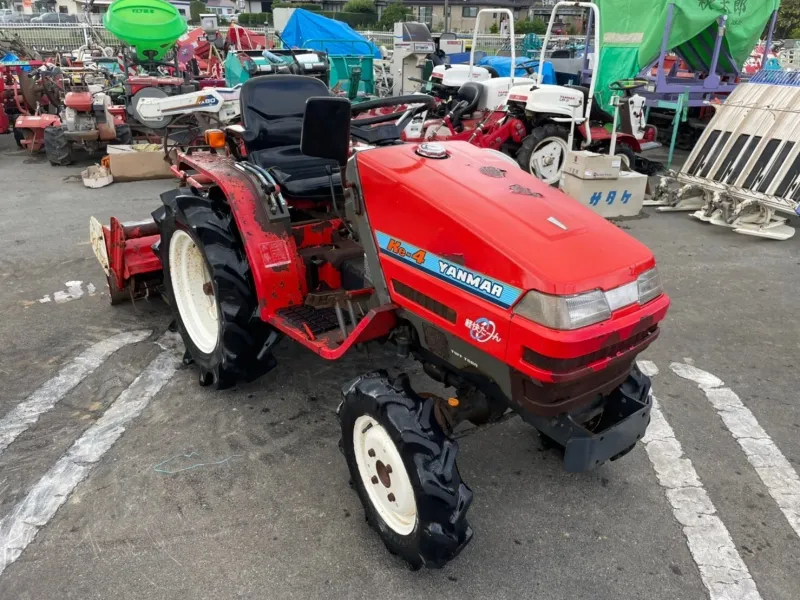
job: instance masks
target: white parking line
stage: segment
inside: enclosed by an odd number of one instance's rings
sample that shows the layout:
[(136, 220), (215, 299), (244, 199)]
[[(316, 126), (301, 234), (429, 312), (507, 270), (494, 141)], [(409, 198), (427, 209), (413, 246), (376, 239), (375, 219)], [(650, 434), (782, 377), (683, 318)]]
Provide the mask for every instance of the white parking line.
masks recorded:
[[(725, 525), (717, 515), (716, 510), (702, 484), (691, 460), (685, 457), (681, 445), (663, 414), (657, 399), (653, 396), (651, 423), (643, 439), (644, 446), (676, 519), (682, 526), (689, 550), (700, 572), (702, 581), (707, 589), (711, 600), (760, 600), (761, 596)], [(657, 367), (651, 361), (639, 361), (639, 366), (643, 373), (652, 376), (658, 373)]]
[(25, 400), (0, 419), (0, 454), (22, 433), (35, 423), (42, 414), (50, 410), (85, 378), (92, 373), (115, 352), (125, 346), (143, 341), (152, 333), (148, 330), (139, 330), (115, 335), (90, 347), (61, 369), (57, 375), (46, 382)]
[(800, 536), (800, 477), (769, 436), (759, 424), (752, 412), (744, 405), (736, 393), (724, 385), (723, 381), (712, 374), (690, 365), (679, 363), (673, 363), (669, 366), (678, 376), (696, 383), (702, 389), (729, 431), (739, 444), (751, 464), (797, 535)]
[(33, 487), (24, 499), (17, 504), (11, 513), (0, 521), (0, 574), (19, 557), (38, 532), (56, 513), (74, 489), (89, 473), (94, 465), (125, 431), (125, 427), (132, 419), (136, 418), (173, 375), (181, 362), (179, 356), (170, 350), (159, 354), (129, 386), (122, 392), (98, 421), (86, 430), (67, 452)]

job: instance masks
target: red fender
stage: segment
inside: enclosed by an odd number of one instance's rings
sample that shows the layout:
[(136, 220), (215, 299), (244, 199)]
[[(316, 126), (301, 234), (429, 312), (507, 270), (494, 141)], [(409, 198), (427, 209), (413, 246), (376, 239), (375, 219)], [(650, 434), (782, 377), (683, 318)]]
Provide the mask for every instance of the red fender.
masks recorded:
[[(193, 186), (218, 186), (227, 200), (239, 231), (251, 269), (256, 293), (259, 303), (261, 318), (266, 321), (280, 308), (303, 304), (307, 291), (305, 267), (297, 251), (295, 240), (288, 229), (270, 222), (262, 198), (262, 193), (246, 175), (234, 167), (235, 161), (231, 158), (207, 152), (197, 152), (190, 154), (180, 154), (173, 170), (183, 181)], [(195, 170), (197, 175), (186, 173)]]
[[(621, 132), (617, 132), (617, 144), (630, 147), (633, 151), (637, 153), (641, 152), (641, 146), (639, 140), (633, 135)], [(591, 129), (592, 144), (605, 141), (610, 141), (611, 137), (611, 133), (603, 127), (597, 126), (592, 126)], [(586, 138), (586, 124), (582, 124), (578, 127), (578, 131), (585, 141)]]

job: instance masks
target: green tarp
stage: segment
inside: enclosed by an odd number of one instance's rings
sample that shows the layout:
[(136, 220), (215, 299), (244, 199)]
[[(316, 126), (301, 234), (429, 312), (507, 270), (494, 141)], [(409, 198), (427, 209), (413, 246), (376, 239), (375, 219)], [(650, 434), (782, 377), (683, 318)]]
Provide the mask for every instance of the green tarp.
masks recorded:
[[(677, 49), (686, 58), (690, 68), (699, 69), (711, 62), (718, 17), (728, 15), (724, 44), (738, 68), (742, 66), (763, 33), (773, 12), (780, 6), (779, 0), (648, 0), (594, 0), (600, 10), (601, 32), (601, 47), (597, 85), (597, 91), (603, 103), (607, 103), (610, 96), (607, 85), (619, 79), (634, 77), (639, 71), (658, 57), (667, 23), (669, 5), (674, 3), (672, 23), (668, 44), (668, 50)], [(729, 72), (729, 67), (720, 56), (720, 68)]]

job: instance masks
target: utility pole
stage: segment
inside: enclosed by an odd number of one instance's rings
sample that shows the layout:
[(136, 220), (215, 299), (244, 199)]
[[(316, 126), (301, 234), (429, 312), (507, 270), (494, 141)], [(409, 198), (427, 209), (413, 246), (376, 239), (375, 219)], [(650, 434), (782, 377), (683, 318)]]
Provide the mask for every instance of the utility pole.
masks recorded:
[(444, 0), (444, 32), (448, 32), (449, 30), (449, 4), (448, 0)]

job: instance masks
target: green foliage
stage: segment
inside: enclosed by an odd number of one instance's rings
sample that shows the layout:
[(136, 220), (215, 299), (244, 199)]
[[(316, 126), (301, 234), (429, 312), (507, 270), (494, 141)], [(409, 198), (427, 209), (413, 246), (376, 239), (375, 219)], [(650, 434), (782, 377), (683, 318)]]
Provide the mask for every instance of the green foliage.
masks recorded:
[(343, 12), (348, 13), (358, 13), (376, 15), (377, 11), (375, 4), (373, 0), (350, 0), (343, 5)]
[(373, 26), (377, 23), (377, 15), (373, 14), (346, 12), (341, 11), (337, 12), (331, 11), (322, 11), (321, 14), (326, 17), (346, 23), (351, 27), (355, 29), (364, 29)]
[(793, 39), (800, 39), (797, 34), (800, 33), (800, 0), (782, 0), (778, 15), (775, 37), (779, 39), (787, 36)]
[(299, 8), (315, 12), (321, 12), (322, 8), (321, 4), (298, 2), (300, 3), (290, 2), (278, 2), (272, 4), (272, 9), (279, 8)]
[(493, 22), (490, 27), (489, 29), (489, 33), (494, 34), (498, 34), (499, 32), (499, 25), (495, 22)]
[(199, 0), (192, 0), (190, 4), (190, 21), (195, 24), (200, 24), (200, 15), (206, 12), (206, 7), (205, 3)]
[(383, 10), (379, 23), (380, 28), (384, 30), (389, 30), (393, 29), (394, 23), (399, 22), (407, 21), (411, 15), (411, 9), (403, 4), (402, 2), (391, 2)]
[(263, 26), (271, 22), (270, 13), (242, 13), (238, 15), (238, 23), (243, 26)]
[(540, 19), (529, 20), (528, 18), (516, 20), (514, 26), (515, 34), (523, 34), (534, 33), (538, 35), (542, 35), (546, 33), (547, 27), (547, 23)]

